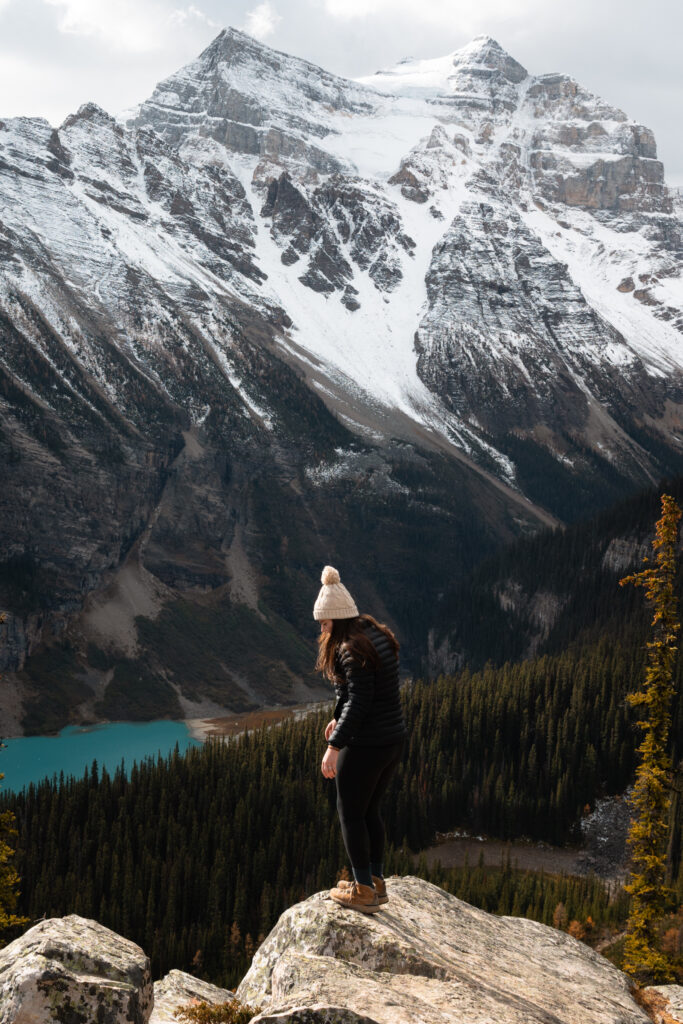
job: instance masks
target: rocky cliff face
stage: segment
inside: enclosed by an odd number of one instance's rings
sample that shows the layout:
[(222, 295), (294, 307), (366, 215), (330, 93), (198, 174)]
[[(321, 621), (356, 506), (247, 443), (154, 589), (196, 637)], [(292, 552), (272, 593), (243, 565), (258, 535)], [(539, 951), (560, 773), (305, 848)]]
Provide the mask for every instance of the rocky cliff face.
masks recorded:
[[(256, 952), (251, 967), (234, 994), (259, 1011), (251, 1024), (405, 1024), (483, 1024), (493, 1019), (508, 1024), (560, 1022), (567, 1024), (635, 1024), (651, 1020), (633, 998), (630, 979), (598, 953), (566, 933), (527, 919), (492, 915), (478, 909), (416, 877), (387, 879), (388, 903), (373, 917), (338, 907), (323, 891), (288, 909)], [(41, 922), (0, 952), (0, 1023), (42, 1024), (59, 1019), (75, 1024), (160, 1024), (174, 1019), (173, 1011), (196, 1000), (220, 1005), (233, 994), (176, 970), (152, 986), (148, 960), (140, 948), (93, 921), (73, 916)], [(652, 988), (673, 1019), (680, 1019), (681, 986), (671, 985)]]
[[(425, 651), (430, 623), (425, 579), (436, 592), (496, 545), (559, 519), (565, 521), (682, 467), (681, 206), (667, 188), (651, 133), (562, 75), (531, 76), (489, 36), (435, 61), (409, 61), (354, 83), (226, 29), (194, 62), (164, 81), (126, 124), (88, 103), (56, 128), (37, 118), (0, 121), (0, 453), (5, 465), (0, 561), (0, 601), (9, 614), (2, 662), (17, 724), (44, 730), (72, 718), (178, 716), (321, 696), (311, 675), (310, 611), (320, 564), (338, 561), (357, 599), (400, 629), (410, 651)], [(367, 569), (367, 549), (376, 551), (376, 568)]]

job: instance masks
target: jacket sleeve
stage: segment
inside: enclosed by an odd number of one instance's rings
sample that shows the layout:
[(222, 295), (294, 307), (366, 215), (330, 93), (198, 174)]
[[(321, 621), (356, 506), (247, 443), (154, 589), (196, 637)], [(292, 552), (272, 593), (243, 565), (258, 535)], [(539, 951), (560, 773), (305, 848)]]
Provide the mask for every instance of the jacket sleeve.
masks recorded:
[(337, 684), (335, 687), (335, 691), (337, 699), (332, 717), (337, 722), (339, 721), (342, 711), (347, 699), (348, 698), (344, 687), (343, 691), (341, 686)]
[(346, 681), (341, 664), (338, 653), (336, 653), (334, 662), (335, 674), (334, 686), (336, 702), (333, 714), (333, 718), (338, 722), (344, 705), (346, 703), (348, 696)]
[(346, 680), (347, 698), (343, 706), (336, 726), (329, 738), (328, 744), (341, 749), (345, 746), (363, 721), (373, 703), (375, 683), (375, 671), (371, 664), (363, 665), (348, 652), (343, 652), (340, 659), (341, 667)]

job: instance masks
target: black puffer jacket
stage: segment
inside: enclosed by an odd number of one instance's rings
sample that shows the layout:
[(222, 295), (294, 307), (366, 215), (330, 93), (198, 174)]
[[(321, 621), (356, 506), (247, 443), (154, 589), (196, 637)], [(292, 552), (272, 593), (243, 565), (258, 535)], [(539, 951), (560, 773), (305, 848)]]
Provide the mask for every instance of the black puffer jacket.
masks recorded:
[(341, 749), (345, 746), (383, 746), (395, 743), (408, 735), (400, 703), (398, 660), (386, 635), (370, 624), (365, 632), (378, 654), (381, 663), (376, 670), (370, 661), (364, 666), (348, 651), (342, 650), (336, 657), (335, 666), (340, 674), (335, 684), (337, 702), (334, 713), (337, 724), (328, 741), (330, 745)]

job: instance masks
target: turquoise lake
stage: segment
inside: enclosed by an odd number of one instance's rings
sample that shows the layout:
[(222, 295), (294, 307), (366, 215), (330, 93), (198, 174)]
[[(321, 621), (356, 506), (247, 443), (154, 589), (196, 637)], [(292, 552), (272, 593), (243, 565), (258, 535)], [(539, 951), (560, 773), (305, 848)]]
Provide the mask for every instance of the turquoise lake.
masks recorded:
[(80, 778), (94, 760), (113, 775), (123, 758), (126, 770), (130, 771), (133, 762), (140, 762), (150, 756), (156, 758), (159, 751), (164, 757), (172, 752), (177, 742), (181, 754), (191, 746), (201, 746), (201, 742), (191, 736), (185, 724), (178, 721), (161, 720), (141, 723), (119, 722), (84, 727), (68, 726), (56, 736), (36, 736), (7, 739), (0, 753), (0, 770), (5, 776), (0, 785), (0, 791), (18, 792), (32, 782), (36, 783), (63, 771), (65, 778), (71, 775)]

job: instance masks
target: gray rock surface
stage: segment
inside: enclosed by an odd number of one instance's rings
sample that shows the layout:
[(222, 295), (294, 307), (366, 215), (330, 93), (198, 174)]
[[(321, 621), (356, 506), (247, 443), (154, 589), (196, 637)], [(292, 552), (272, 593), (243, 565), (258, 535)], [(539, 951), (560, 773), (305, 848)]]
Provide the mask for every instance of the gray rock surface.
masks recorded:
[(293, 1007), (291, 1009), (267, 1011), (252, 1019), (252, 1024), (377, 1024), (377, 1022), (367, 1015), (357, 1013), (344, 1007), (332, 1007), (322, 1004), (317, 1005)]
[(581, 819), (580, 826), (585, 850), (579, 855), (579, 862), (585, 870), (592, 870), (599, 876), (606, 877), (623, 884), (627, 881), (628, 865), (627, 838), (631, 822), (629, 801), (634, 787), (629, 786), (623, 794), (596, 799), (592, 812)]
[(683, 985), (671, 984), (663, 985), (650, 986), (648, 990), (656, 992), (664, 998), (666, 1012), (677, 1021), (683, 1021)]
[(365, 915), (341, 908), (321, 892), (287, 910), (256, 953), (250, 969), (236, 991), (242, 1001), (263, 1004), (264, 1010), (254, 1022), (333, 1022), (338, 1007), (357, 1016), (342, 1019), (372, 1021), (378, 1024), (497, 1024), (639, 1024), (649, 1019), (631, 997), (629, 979), (598, 953), (563, 932), (524, 918), (500, 917), (476, 908), (415, 876), (387, 879), (388, 902), (377, 915)]
[(215, 986), (180, 970), (172, 970), (162, 979), (154, 983), (154, 1005), (148, 1024), (178, 1024), (175, 1012), (179, 1007), (189, 1004), (196, 1000), (215, 1005), (227, 1002), (233, 995), (232, 991)]
[(147, 1024), (152, 1009), (153, 993), (149, 959), (140, 947), (94, 921), (71, 915), (40, 922), (0, 951), (0, 1024), (50, 1024), (57, 1021), (66, 1024)]

